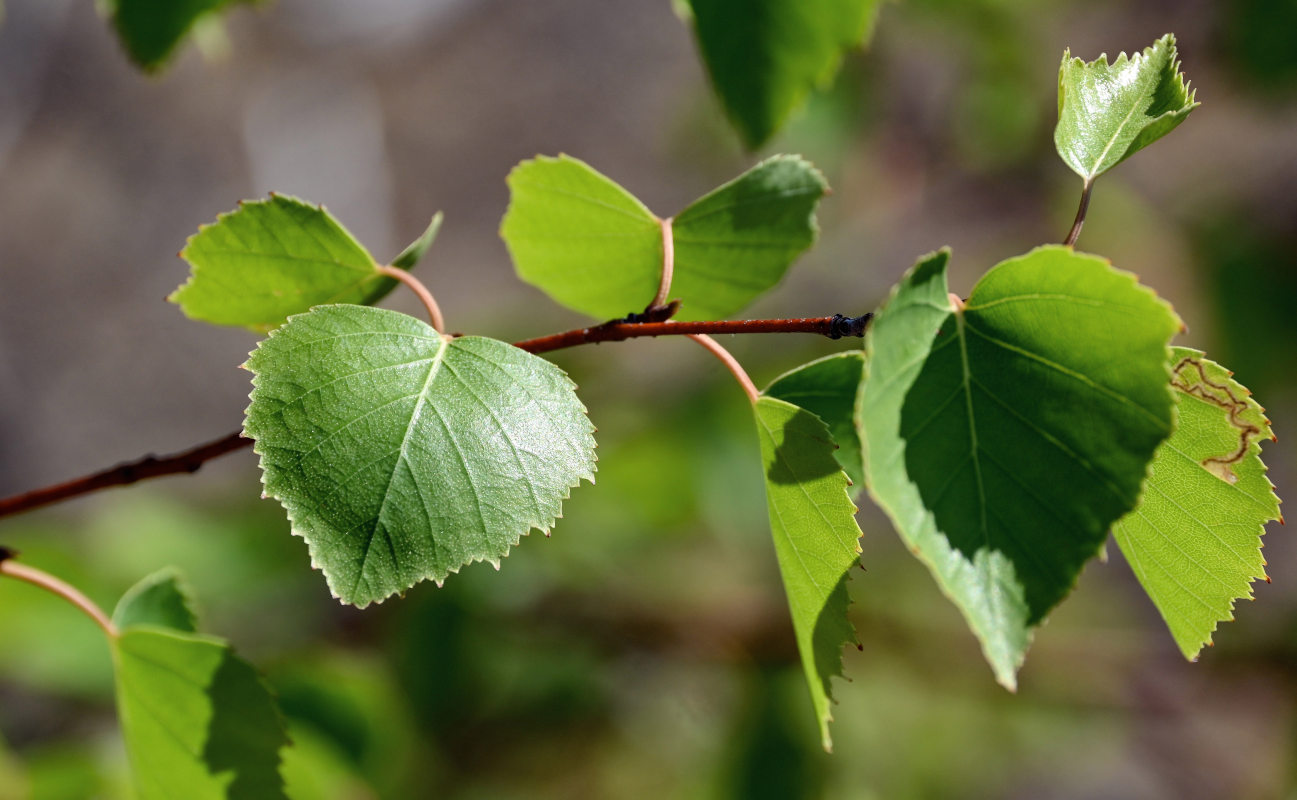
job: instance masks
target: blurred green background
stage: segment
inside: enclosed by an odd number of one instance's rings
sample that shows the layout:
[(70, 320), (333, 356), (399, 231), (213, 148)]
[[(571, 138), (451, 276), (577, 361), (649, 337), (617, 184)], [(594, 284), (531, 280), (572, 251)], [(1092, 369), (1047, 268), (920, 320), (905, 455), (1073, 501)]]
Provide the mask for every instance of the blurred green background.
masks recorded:
[[(1297, 798), (1297, 550), (1277, 525), (1266, 541), (1271, 575), (1196, 664), (1185, 663), (1119, 554), (1088, 567), (1076, 592), (1040, 631), (1014, 696), (996, 686), (961, 618), (872, 507), (861, 511), (863, 567), (850, 584), (862, 651), (846, 653), (848, 681), (838, 683), (834, 756), (820, 752), (767, 528), (755, 434), (741, 393), (705, 352), (682, 340), (607, 344), (553, 355), (576, 379), (600, 433), (598, 486), (576, 489), (552, 538), (526, 538), (497, 573), (483, 564), (362, 613), (333, 602), (274, 502), (259, 501), (255, 458), (245, 451), (209, 465), (198, 475), (113, 492), (0, 523), (0, 541), (109, 606), (136, 579), (170, 563), (183, 568), (201, 597), (204, 628), (229, 638), (272, 678), (298, 746), (286, 771), (299, 798)], [(132, 70), (88, 2), (9, 0), (0, 51), (0, 496), (155, 451), (170, 452), (235, 429), (249, 389), (239, 365), (256, 339), (191, 323), (160, 299), (185, 276), (173, 254), (200, 222), (272, 188), (323, 202), (379, 256), (396, 252), (440, 208), (447, 224), (422, 272), (456, 329), (515, 340), (581, 324), (515, 279), (495, 230), (508, 198), (503, 177), (518, 159), (563, 151), (587, 160), (666, 215), (751, 163), (720, 115), (687, 33), (665, 0), (374, 0), (288, 0), (231, 16), (225, 55), (188, 48), (168, 73), (147, 79)], [(1290, 493), (1297, 464), (1287, 434), (1297, 417), (1297, 381), (1291, 368), (1297, 294), (1297, 2), (909, 0), (884, 7), (875, 40), (769, 149), (804, 154), (824, 169), (836, 191), (821, 207), (822, 241), (750, 315), (802, 316), (870, 311), (918, 254), (952, 244), (954, 289), (965, 292), (990, 264), (1065, 235), (1080, 184), (1052, 152), (1057, 63), (1064, 46), (1083, 58), (1141, 48), (1172, 30), (1202, 106), (1172, 135), (1100, 180), (1079, 248), (1107, 256), (1170, 299), (1190, 326), (1179, 343), (1203, 348), (1234, 371), (1268, 408), (1280, 440), (1263, 452), (1281, 496)], [(127, 773), (111, 705), (111, 667), (100, 634), (71, 608), (24, 585), (0, 582), (0, 800), (128, 797)], [(851, 344), (802, 337), (752, 337), (725, 340), (761, 384), (787, 368)], [(415, 312), (415, 300), (397, 295), (388, 305)]]

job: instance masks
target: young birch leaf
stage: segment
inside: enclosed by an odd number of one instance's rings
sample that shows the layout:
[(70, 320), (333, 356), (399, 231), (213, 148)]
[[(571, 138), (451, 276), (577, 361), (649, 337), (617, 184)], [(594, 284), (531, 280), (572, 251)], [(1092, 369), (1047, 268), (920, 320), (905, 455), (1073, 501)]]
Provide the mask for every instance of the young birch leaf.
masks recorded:
[(116, 627), (123, 630), (138, 625), (152, 625), (189, 633), (197, 633), (197, 625), (192, 596), (179, 571), (174, 568), (166, 568), (146, 577), (130, 589), (120, 600), (113, 614), (113, 621)]
[(537, 287), (563, 305), (603, 320), (621, 316), (644, 308), (653, 298), (658, 288), (664, 255), (660, 221), (633, 195), (580, 160), (562, 154), (556, 158), (541, 156), (518, 164), (506, 178), (512, 198), (499, 230), (521, 279)]
[(1055, 132), (1056, 147), (1061, 158), (1088, 184), (1100, 175), (1178, 126), (1198, 104), (1179, 70), (1174, 36), (1167, 34), (1140, 53), (1128, 58), (1123, 51), (1111, 66), (1104, 55), (1089, 64), (1065, 51), (1059, 74), (1058, 121)]
[[(511, 202), (500, 229), (520, 277), (541, 289), (559, 303), (601, 319), (620, 317), (649, 305), (659, 288), (664, 256), (662, 222), (632, 195), (582, 162), (566, 156), (526, 160), (510, 173)], [(711, 319), (733, 314), (778, 283), (794, 259), (813, 243), (817, 234), (815, 208), (829, 188), (822, 175), (808, 162), (796, 156), (774, 156), (690, 205), (672, 220), (674, 263), (670, 297), (682, 300), (680, 320)]]
[[(243, 202), (237, 210), (219, 216), (216, 223), (203, 226), (188, 242), (181, 255), (192, 267), (191, 278), (168, 298), (192, 318), (218, 324), (242, 326), (264, 333), (283, 323), (288, 316), (306, 311), (316, 305), (332, 303), (371, 304), (390, 292), (397, 282), (380, 274), (373, 258), (325, 209), (285, 195), (272, 195), (268, 200)], [(402, 255), (417, 260), (440, 221), (438, 217), (425, 235)]]
[(927, 257), (909, 272), (873, 321), (866, 336), (867, 370), (861, 407), (867, 487), (912, 550), (929, 566), (941, 587), (965, 615), (999, 681), (1012, 690), (1034, 628), (1071, 589), (1084, 563), (1098, 552), (1112, 523), (1136, 506), (1154, 449), (1171, 433), (1173, 401), (1168, 380), (1168, 341), (1180, 328), (1174, 312), (1129, 274), (1113, 269), (1105, 260), (1053, 245), (998, 264), (981, 279), (965, 305), (948, 298), (945, 251)]
[(875, 0), (688, 0), (698, 45), (712, 81), (726, 111), (749, 148), (756, 149), (766, 142), (813, 90), (832, 81), (847, 50), (862, 45), (867, 38), (881, 2)]
[(670, 297), (682, 299), (679, 320), (717, 319), (736, 313), (779, 282), (793, 261), (814, 243), (818, 232), (814, 211), (829, 186), (820, 171), (799, 156), (784, 155), (772, 157), (691, 204), (673, 219), (674, 271)]
[(804, 364), (776, 378), (762, 394), (783, 400), (810, 411), (826, 423), (837, 446), (833, 455), (852, 483), (856, 494), (863, 485), (862, 451), (858, 426), (856, 422), (857, 400), (864, 374), (864, 353), (858, 349), (835, 354)]
[(847, 615), (849, 600), (846, 584), (850, 568), (859, 561), (861, 532), (854, 519), (857, 508), (847, 495), (848, 479), (834, 459), (834, 442), (825, 423), (807, 410), (775, 397), (761, 396), (754, 407), (766, 481), (767, 504), (776, 553), (790, 608), (795, 634), (825, 749), (831, 750), (831, 677), (842, 675), (842, 648), (857, 641)]
[(1204, 645), (1209, 644), (1218, 622), (1231, 620), (1236, 599), (1251, 598), (1251, 581), (1266, 577), (1260, 546), (1266, 522), (1280, 519), (1279, 503), (1260, 457), (1260, 440), (1273, 437), (1263, 410), (1229, 372), (1194, 349), (1174, 348), (1172, 380), (1179, 416), (1175, 431), (1156, 453), (1139, 507), (1113, 526), (1116, 541), (1164, 619), (1186, 659), (1195, 660)]
[(447, 339), (420, 320), (393, 311), (334, 304), (294, 317), (260, 344), (246, 364), (255, 374), (245, 428), (261, 458), (265, 492), (285, 505), (295, 533), (306, 539), (314, 565), (322, 570), (334, 595), (344, 602), (364, 607), (430, 578), (439, 583), (466, 564), (482, 560), (496, 564), (532, 527), (548, 532), (570, 492), (583, 478), (592, 481), (595, 465), (593, 429), (567, 375), (551, 363), (499, 341), (477, 337)]
[(118, 713), (139, 800), (223, 800), (237, 798), (280, 800), (286, 797), (280, 772), (280, 751), (289, 745), (282, 719), (271, 692), (254, 668), (233, 653), (227, 643), (217, 638), (144, 625), (127, 628), (111, 642), (116, 674)]

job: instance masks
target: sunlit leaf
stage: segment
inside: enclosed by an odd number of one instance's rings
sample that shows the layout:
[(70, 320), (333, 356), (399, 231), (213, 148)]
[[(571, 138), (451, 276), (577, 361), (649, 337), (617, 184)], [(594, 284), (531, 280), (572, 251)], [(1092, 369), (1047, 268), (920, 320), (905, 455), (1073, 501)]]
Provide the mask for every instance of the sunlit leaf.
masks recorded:
[(762, 393), (768, 396), (781, 399), (807, 410), (819, 417), (828, 427), (837, 446), (833, 455), (854, 485), (853, 494), (863, 487), (862, 451), (858, 426), (856, 422), (857, 401), (864, 373), (864, 353), (859, 350), (851, 350), (825, 357), (800, 366), (776, 378)]
[[(643, 310), (654, 298), (660, 285), (664, 259), (662, 222), (630, 193), (582, 162), (567, 156), (541, 157), (521, 163), (509, 175), (511, 202), (500, 229), (521, 278), (541, 289), (559, 303), (603, 320)], [(776, 156), (763, 162), (691, 204), (672, 220), (673, 270), (669, 299), (681, 300), (679, 320), (712, 319), (735, 313), (778, 283), (790, 265), (817, 237), (815, 209), (828, 187), (822, 175), (808, 162), (796, 156)]]
[(281, 750), (289, 743), (271, 693), (257, 672), (217, 638), (141, 625), (127, 630), (112, 641), (117, 680), (118, 713), (139, 799), (144, 800), (226, 800), (233, 797), (278, 800), (285, 797), (279, 771)]
[(828, 83), (836, 74), (846, 51), (866, 41), (880, 3), (876, 0), (689, 0), (693, 24), (701, 54), (724, 108), (748, 146), (754, 149), (765, 143), (814, 90)]
[(1141, 53), (1128, 57), (1124, 52), (1110, 65), (1105, 55), (1088, 64), (1065, 51), (1059, 75), (1059, 117), (1055, 132), (1056, 147), (1063, 160), (1088, 183), (1179, 125), (1198, 104), (1179, 70), (1174, 36), (1167, 34)]
[(999, 681), (1012, 689), (1034, 628), (1071, 589), (1084, 563), (1098, 552), (1111, 524), (1136, 506), (1154, 449), (1172, 432), (1173, 402), (1168, 381), (1168, 341), (1180, 328), (1174, 312), (1127, 273), (1113, 269), (1105, 260), (1054, 245), (999, 264), (981, 279), (964, 305), (948, 297), (945, 251), (925, 258), (906, 276), (873, 322), (866, 336), (867, 372), (861, 409), (868, 490), (970, 623)]
[(260, 456), (266, 493), (285, 505), (295, 532), (307, 541), (314, 565), (322, 570), (335, 597), (362, 607), (429, 579), (439, 582), (474, 560), (496, 563), (532, 528), (549, 531), (570, 491), (583, 479), (592, 480), (595, 466), (593, 429), (568, 377), (553, 364), (500, 341), (476, 337), (446, 338), (421, 321), (393, 311), (337, 304), (296, 316), (261, 343), (246, 364), (256, 375), (245, 428)]
[[(372, 304), (392, 290), (397, 282), (378, 273), (376, 261), (325, 209), (286, 195), (273, 195), (267, 200), (245, 202), (235, 211), (220, 215), (214, 224), (202, 226), (180, 254), (193, 267), (190, 279), (169, 297), (191, 318), (219, 324), (243, 326), (262, 333), (281, 325), (287, 317), (326, 303)], [(422, 253), (440, 221), (437, 217), (424, 236), (402, 254), (412, 264)]]
[(842, 648), (857, 639), (847, 616), (849, 600), (846, 584), (850, 568), (858, 562), (860, 530), (854, 519), (856, 507), (846, 493), (849, 482), (834, 458), (834, 443), (825, 423), (805, 409), (776, 398), (762, 396), (754, 406), (765, 474), (769, 519), (801, 657), (825, 749), (831, 749), (831, 677), (842, 675)]
[(663, 256), (662, 235), (658, 219), (633, 195), (580, 160), (562, 154), (556, 158), (541, 156), (518, 164), (507, 178), (512, 199), (499, 229), (521, 279), (536, 286), (562, 305), (601, 319), (619, 317), (642, 309), (652, 300), (658, 288)]
[(682, 300), (679, 320), (714, 319), (732, 315), (775, 286), (795, 259), (815, 242), (818, 231), (814, 213), (821, 197), (828, 191), (828, 183), (815, 167), (800, 157), (784, 155), (770, 158), (690, 205), (676, 216), (673, 222), (675, 261), (670, 297)]
[(1272, 437), (1268, 420), (1247, 389), (1231, 378), (1232, 374), (1194, 349), (1174, 348), (1172, 382), (1178, 410), (1177, 430), (1157, 450), (1139, 507), (1113, 526), (1116, 541), (1166, 622), (1185, 657), (1194, 660), (1221, 621), (1232, 620), (1235, 600), (1251, 597), (1251, 581), (1266, 577), (1260, 542), (1266, 522), (1280, 518), (1279, 503), (1260, 457), (1261, 441)]

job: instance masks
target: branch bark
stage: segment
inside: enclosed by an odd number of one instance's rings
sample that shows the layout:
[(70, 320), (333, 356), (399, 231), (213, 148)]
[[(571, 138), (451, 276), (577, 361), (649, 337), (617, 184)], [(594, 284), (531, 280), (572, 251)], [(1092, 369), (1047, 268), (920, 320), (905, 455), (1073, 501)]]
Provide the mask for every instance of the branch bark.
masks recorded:
[[(537, 354), (587, 344), (622, 341), (634, 338), (670, 335), (782, 333), (815, 333), (834, 339), (862, 336), (873, 314), (850, 318), (839, 314), (828, 317), (688, 322), (615, 320), (599, 325), (517, 342), (516, 347)], [(129, 485), (144, 480), (178, 474), (196, 472), (207, 461), (253, 445), (252, 440), (235, 431), (222, 437), (175, 454), (160, 457), (151, 455), (72, 480), (0, 499), (0, 519), (112, 487)]]

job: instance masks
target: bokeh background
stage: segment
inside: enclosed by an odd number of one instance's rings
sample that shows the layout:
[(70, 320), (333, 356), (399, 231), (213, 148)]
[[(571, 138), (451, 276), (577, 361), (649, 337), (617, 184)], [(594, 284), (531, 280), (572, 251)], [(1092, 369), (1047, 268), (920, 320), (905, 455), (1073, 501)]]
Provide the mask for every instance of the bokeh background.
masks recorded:
[[(594, 346), (553, 355), (577, 380), (600, 434), (598, 486), (576, 490), (552, 538), (525, 538), (498, 574), (483, 564), (362, 613), (333, 602), (274, 502), (261, 500), (254, 455), (241, 451), (188, 476), (116, 491), (0, 523), (0, 542), (83, 587), (106, 607), (142, 575), (175, 563), (199, 591), (206, 629), (230, 638), (275, 684), (301, 752), (291, 778), (311, 798), (1297, 798), (1297, 547), (1277, 524), (1266, 539), (1271, 575), (1196, 664), (1185, 663), (1115, 547), (1040, 631), (1014, 696), (996, 686), (961, 618), (875, 510), (862, 510), (864, 566), (850, 585), (863, 650), (846, 654), (848, 681), (837, 684), (836, 755), (820, 752), (766, 524), (756, 440), (741, 393), (705, 352), (682, 340)], [(503, 177), (519, 159), (564, 151), (591, 162), (665, 216), (751, 164), (712, 98), (690, 35), (665, 0), (286, 0), (229, 15), (228, 35), (187, 47), (171, 69), (152, 79), (134, 71), (87, 0), (8, 0), (0, 33), (0, 496), (147, 454), (174, 451), (237, 429), (250, 387), (240, 365), (256, 338), (191, 322), (163, 300), (187, 272), (174, 255), (197, 226), (244, 199), (279, 190), (326, 204), (379, 258), (395, 254), (440, 208), (447, 221), (422, 273), (456, 329), (514, 340), (582, 324), (516, 279), (496, 231), (508, 197)], [(803, 316), (870, 311), (919, 253), (954, 246), (953, 288), (965, 292), (988, 266), (1067, 232), (1080, 184), (1052, 152), (1057, 62), (1065, 46), (1084, 58), (1143, 47), (1172, 30), (1203, 106), (1170, 136), (1100, 180), (1080, 246), (1137, 273), (1173, 303), (1190, 327), (1178, 342), (1204, 348), (1257, 393), (1281, 437), (1263, 453), (1282, 497), (1294, 489), (1297, 375), (1292, 368), (1297, 292), (1297, 4), (1289, 0), (908, 0), (884, 8), (874, 41), (768, 150), (803, 153), (824, 169), (836, 191), (821, 207), (822, 240), (750, 315)], [(112, 713), (110, 660), (98, 632), (70, 608), (24, 585), (0, 584), (0, 800), (126, 797), (125, 761)], [(726, 340), (760, 384), (789, 367), (851, 344), (786, 335)], [(387, 305), (417, 313), (414, 300), (396, 294)]]

